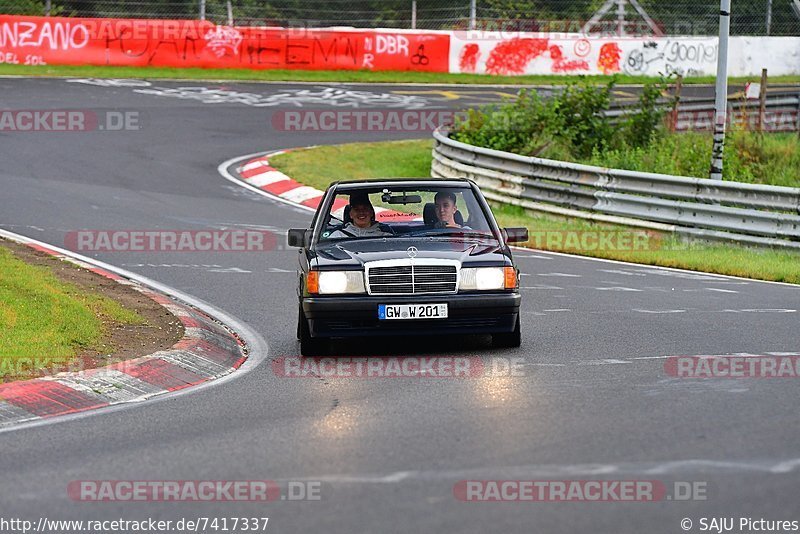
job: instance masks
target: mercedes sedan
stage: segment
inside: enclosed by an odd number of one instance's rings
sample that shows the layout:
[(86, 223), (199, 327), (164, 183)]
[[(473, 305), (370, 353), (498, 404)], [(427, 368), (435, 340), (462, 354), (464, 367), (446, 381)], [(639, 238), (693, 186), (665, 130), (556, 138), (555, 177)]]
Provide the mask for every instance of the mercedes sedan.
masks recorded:
[(299, 247), (297, 335), (301, 345), (301, 354), (308, 356), (326, 354), (330, 338), (388, 335), (491, 334), (494, 347), (517, 347), (521, 344), (519, 274), (508, 243), (527, 241), (527, 228), (499, 228), (485, 199), (476, 184), (466, 179), (380, 179), (375, 180), (336, 182), (329, 186), (312, 220), (310, 228), (288, 230), (289, 246)]

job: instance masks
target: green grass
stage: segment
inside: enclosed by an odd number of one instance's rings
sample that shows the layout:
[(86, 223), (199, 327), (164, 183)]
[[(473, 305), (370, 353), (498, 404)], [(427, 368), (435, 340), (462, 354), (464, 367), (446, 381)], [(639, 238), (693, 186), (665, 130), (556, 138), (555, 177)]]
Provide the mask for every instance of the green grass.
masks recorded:
[(108, 349), (102, 345), (105, 333), (103, 322), (108, 321), (125, 324), (143, 324), (143, 318), (134, 311), (124, 308), (114, 300), (97, 294), (89, 293), (72, 284), (62, 282), (46, 267), (31, 265), (14, 256), (7, 248), (0, 246), (0, 377), (34, 371), (31, 367), (42, 368), (66, 364), (81, 351)]
[(291, 152), (270, 158), (270, 163), (286, 174), (307, 185), (325, 190), (332, 181), (380, 177), (430, 177), (432, 141), (410, 140), (412, 141), (395, 141), (383, 143), (357, 143), (321, 146), (313, 149), (296, 152)]
[[(508, 85), (540, 85), (563, 84), (576, 76), (552, 75), (499, 76), (493, 75), (437, 73), (393, 71), (313, 71), (270, 69), (265, 70), (243, 69), (162, 68), (156, 67), (78, 66), (64, 65), (32, 66), (1, 64), (0, 75), (64, 77), (125, 78), (261, 81), (335, 82), (366, 83), (399, 83)], [(643, 77), (618, 75), (618, 84), (639, 84), (649, 81), (657, 81), (657, 77)], [(790, 83), (800, 83), (800, 76), (776, 76), (769, 79), (771, 84)], [(684, 78), (684, 84), (714, 84), (714, 76)], [(728, 79), (730, 83), (741, 83), (757, 79), (753, 77), (736, 77)], [(585, 76), (585, 79), (607, 84), (608, 76)]]
[[(583, 220), (565, 220), (539, 215), (532, 215), (515, 206), (497, 205), (492, 208), (502, 227), (524, 226), (529, 228), (532, 238), (525, 246), (609, 259), (752, 278), (800, 284), (800, 253), (742, 247), (732, 244), (687, 243), (671, 235), (657, 234), (615, 225), (598, 224)], [(392, 176), (399, 177), (426, 177), (430, 175), (432, 140), (415, 140), (326, 146), (284, 154), (271, 159), (270, 164), (302, 183), (324, 190), (331, 181), (347, 179)], [(568, 236), (612, 237), (614, 243), (625, 245), (618, 237), (630, 235), (632, 231), (644, 246), (596, 247), (576, 247)], [(549, 234), (556, 236), (558, 242), (547, 243)]]
[[(762, 136), (752, 132), (734, 131), (726, 138), (724, 172), (725, 180), (795, 187), (800, 187), (800, 140), (796, 134), (769, 133)], [(708, 177), (713, 139), (711, 133), (692, 133), (668, 134), (646, 148), (630, 148), (597, 154), (579, 162), (607, 167), (643, 171), (658, 169), (659, 173), (687, 176)]]

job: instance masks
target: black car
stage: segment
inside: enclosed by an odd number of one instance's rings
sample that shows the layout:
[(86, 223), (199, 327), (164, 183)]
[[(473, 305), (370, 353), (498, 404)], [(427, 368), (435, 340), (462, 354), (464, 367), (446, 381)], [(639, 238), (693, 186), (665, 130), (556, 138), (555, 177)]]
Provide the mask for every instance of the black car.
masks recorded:
[(336, 182), (329, 186), (312, 220), (310, 229), (289, 229), (289, 246), (300, 247), (298, 279), (299, 307), (297, 333), (303, 356), (319, 355), (327, 352), (329, 338), (387, 335), (491, 334), (495, 347), (517, 347), (521, 343), (519, 276), (508, 243), (528, 240), (527, 228), (499, 228), (484, 197), (475, 183), (465, 179), (381, 179), (377, 180)]

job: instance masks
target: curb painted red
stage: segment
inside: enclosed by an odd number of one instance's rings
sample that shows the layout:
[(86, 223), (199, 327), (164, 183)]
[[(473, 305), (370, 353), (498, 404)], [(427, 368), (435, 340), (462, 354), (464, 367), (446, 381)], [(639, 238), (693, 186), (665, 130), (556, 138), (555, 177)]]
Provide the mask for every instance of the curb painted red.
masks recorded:
[(19, 239), (20, 243), (80, 266), (130, 287), (165, 307), (183, 323), (185, 336), (170, 349), (134, 359), (126, 360), (104, 367), (76, 372), (65, 372), (43, 378), (0, 384), (0, 428), (15, 424), (91, 410), (121, 403), (139, 401), (161, 394), (193, 386), (227, 375), (241, 366), (247, 358), (247, 349), (237, 334), (201, 311), (156, 292), (138, 283), (42, 246)]
[[(275, 156), (293, 151), (289, 149), (275, 152), (249, 160), (236, 169), (239, 179), (248, 184), (296, 205), (316, 209), (324, 196), (324, 191), (300, 183), (269, 165), (269, 159)], [(377, 207), (375, 211), (377, 220), (408, 221), (417, 219), (421, 220), (421, 215), (413, 215)], [(348, 204), (344, 199), (338, 199), (334, 202), (333, 213), (341, 218), (344, 208)]]

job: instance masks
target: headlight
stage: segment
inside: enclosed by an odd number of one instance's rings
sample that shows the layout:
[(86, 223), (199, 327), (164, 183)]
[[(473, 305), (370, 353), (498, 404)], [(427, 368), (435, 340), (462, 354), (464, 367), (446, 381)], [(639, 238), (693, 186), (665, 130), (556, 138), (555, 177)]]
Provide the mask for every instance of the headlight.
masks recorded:
[[(317, 273), (317, 293), (322, 294), (365, 293), (364, 276), (362, 271), (313, 271), (308, 274)], [(310, 287), (308, 292), (312, 292)]]
[(517, 277), (514, 267), (485, 267), (483, 268), (465, 268), (461, 270), (460, 290), (491, 290), (514, 289), (517, 287)]

